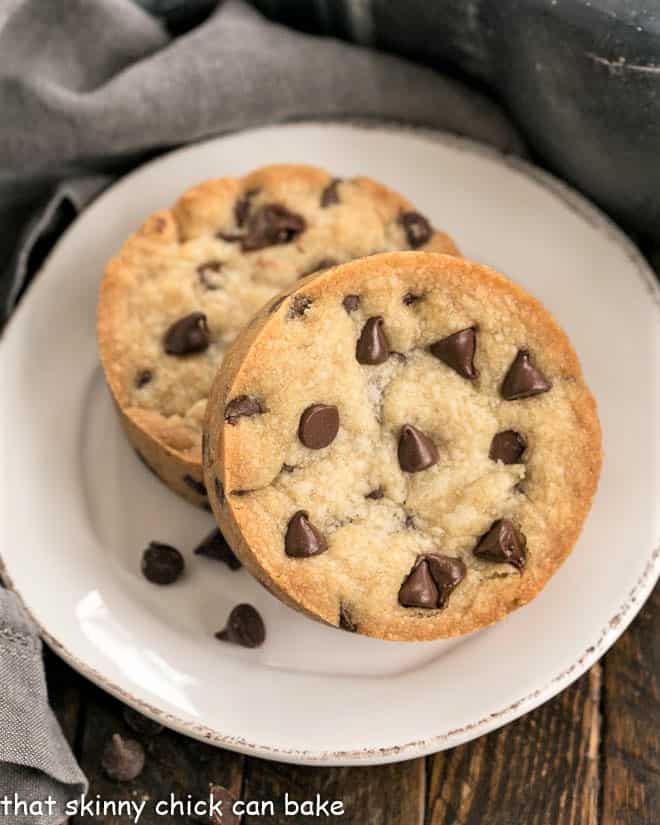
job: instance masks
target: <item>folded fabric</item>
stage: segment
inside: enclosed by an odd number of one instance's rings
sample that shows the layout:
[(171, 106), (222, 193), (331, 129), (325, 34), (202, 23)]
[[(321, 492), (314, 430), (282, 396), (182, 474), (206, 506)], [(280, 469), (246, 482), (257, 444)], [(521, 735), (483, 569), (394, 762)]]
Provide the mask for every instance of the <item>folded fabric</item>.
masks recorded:
[[(31, 825), (36, 822), (51, 823), (61, 821), (66, 802), (80, 796), (87, 788), (87, 782), (76, 762), (49, 706), (43, 669), (41, 644), (37, 631), (14, 594), (0, 587), (0, 682), (2, 689), (0, 700), (0, 803), (5, 796), (11, 804), (5, 817), (5, 809), (0, 807), (3, 821)], [(44, 803), (42, 810), (46, 814), (48, 800), (52, 800), (51, 815), (36, 816), (13, 806), (15, 798), (25, 803), (37, 802)], [(10, 814), (14, 809), (19, 815)]]

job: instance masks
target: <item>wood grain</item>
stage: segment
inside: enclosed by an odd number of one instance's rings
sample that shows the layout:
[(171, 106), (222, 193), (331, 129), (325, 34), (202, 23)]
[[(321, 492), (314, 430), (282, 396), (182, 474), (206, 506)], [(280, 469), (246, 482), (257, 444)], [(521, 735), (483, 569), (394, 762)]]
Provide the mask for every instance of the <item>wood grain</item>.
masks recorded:
[(657, 825), (660, 820), (660, 636), (657, 631), (660, 624), (660, 586), (655, 591), (633, 624), (604, 659), (604, 693), (603, 700), (605, 723), (601, 754), (603, 762), (602, 825)]
[[(243, 800), (280, 800), (275, 816), (264, 819), (248, 815), (244, 816), (244, 825), (294, 825), (317, 825), (322, 821), (336, 821), (346, 825), (423, 825), (425, 797), (425, 759), (420, 759), (384, 766), (339, 768), (290, 766), (248, 758), (246, 765)], [(302, 815), (287, 818), (283, 812), (281, 801), (286, 793), (297, 801), (313, 799), (317, 792), (324, 800), (338, 800), (344, 803), (345, 813), (341, 817), (319, 818)]]
[[(244, 760), (242, 756), (204, 744), (167, 730), (153, 737), (140, 736), (127, 727), (123, 719), (121, 703), (89, 685), (85, 709), (85, 730), (82, 738), (80, 758), (81, 766), (90, 781), (90, 795), (99, 794), (103, 800), (147, 799), (147, 804), (140, 820), (141, 825), (181, 825), (192, 822), (193, 818), (183, 813), (172, 816), (158, 816), (154, 807), (158, 801), (169, 799), (170, 794), (181, 800), (208, 800), (209, 785), (213, 783), (225, 786), (236, 796), (240, 795)], [(146, 761), (143, 773), (133, 782), (117, 783), (107, 778), (100, 767), (103, 749), (114, 733), (139, 740), (145, 747)], [(130, 819), (107, 816), (94, 820), (105, 825), (125, 825)], [(89, 817), (82, 817), (71, 822), (88, 823)]]
[(429, 757), (429, 783), (426, 820), (427, 825), (538, 825), (598, 825), (598, 769), (600, 668), (597, 664), (591, 671), (557, 697), (508, 726), (460, 747)]

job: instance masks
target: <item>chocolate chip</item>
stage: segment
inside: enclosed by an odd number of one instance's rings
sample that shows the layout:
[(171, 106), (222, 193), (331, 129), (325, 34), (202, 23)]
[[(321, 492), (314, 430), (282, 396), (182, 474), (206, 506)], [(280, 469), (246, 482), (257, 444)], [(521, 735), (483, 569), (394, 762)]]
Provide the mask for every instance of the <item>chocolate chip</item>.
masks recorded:
[(437, 463), (439, 457), (434, 443), (426, 434), (409, 424), (405, 424), (401, 429), (398, 445), (398, 458), (400, 467), (404, 472), (415, 473), (426, 469)]
[(349, 611), (344, 604), (340, 604), (339, 621), (338, 627), (346, 631), (353, 633), (357, 632), (358, 626), (354, 622)]
[(526, 559), (525, 538), (514, 526), (510, 520), (502, 519), (494, 522), (488, 532), (482, 536), (473, 551), (475, 556), (493, 562), (508, 563), (522, 571), (525, 565)]
[(222, 562), (228, 566), (233, 571), (239, 570), (242, 566), (241, 561), (236, 557), (218, 528), (216, 528), (202, 540), (202, 541), (194, 550), (194, 554)]
[(233, 807), (237, 800), (225, 787), (216, 784), (212, 784), (209, 789), (209, 796), (213, 804), (221, 806), (221, 813), (213, 812), (204, 820), (212, 825), (240, 825), (241, 816), (233, 812)]
[(408, 514), (405, 519), (404, 526), (408, 529), (416, 529), (417, 526), (416, 523), (414, 516)]
[(335, 266), (339, 263), (335, 258), (323, 258), (315, 264), (312, 268), (304, 272), (300, 276), (301, 279), (315, 273), (320, 272)]
[(183, 477), (183, 481), (196, 493), (201, 496), (207, 496), (207, 490), (205, 484), (201, 481), (197, 480), (187, 474)]
[(433, 234), (433, 230), (429, 222), (424, 216), (417, 212), (413, 211), (409, 211), (401, 214), (398, 219), (405, 231), (407, 242), (412, 249), (416, 249), (422, 246), (428, 242)]
[(466, 566), (461, 559), (437, 554), (425, 554), (418, 556), (410, 572), (404, 581), (399, 592), (399, 603), (405, 607), (418, 607), (434, 609), (439, 609), (445, 607), (451, 593), (464, 578), (467, 572)]
[(419, 555), (412, 568), (400, 587), (398, 598), (399, 604), (406, 607), (437, 608), (439, 593), (431, 575), (429, 564), (425, 556)]
[(151, 737), (160, 734), (164, 729), (162, 724), (148, 718), (129, 707), (125, 706), (122, 713), (125, 723), (136, 733), (144, 737)]
[(519, 350), (508, 371), (502, 384), (501, 393), (505, 400), (516, 400), (531, 397), (549, 391), (552, 385), (539, 369), (533, 366), (528, 349)]
[(226, 627), (214, 635), (217, 639), (230, 642), (248, 648), (255, 648), (261, 646), (265, 640), (266, 632), (263, 620), (258, 611), (251, 604), (240, 604), (233, 608), (229, 616)]
[(216, 496), (221, 506), (224, 503), (225, 499), (224, 487), (217, 476), (214, 479), (214, 487)]
[(314, 450), (325, 448), (334, 440), (337, 435), (339, 427), (339, 414), (336, 405), (314, 404), (305, 409), (300, 418), (298, 432), (299, 438), (303, 445)]
[(428, 562), (431, 575), (438, 590), (438, 600), (437, 607), (441, 608), (445, 607), (451, 593), (455, 588), (465, 577), (467, 573), (467, 567), (461, 559), (438, 554), (427, 554), (426, 558)]
[(306, 222), (303, 216), (292, 212), (280, 204), (269, 204), (258, 209), (250, 218), (247, 224), (247, 232), (241, 240), (241, 247), (243, 252), (255, 251), (273, 245), (278, 245), (290, 243), (306, 229)]
[(114, 734), (109, 742), (105, 747), (102, 754), (101, 765), (105, 773), (110, 779), (121, 782), (128, 782), (137, 778), (143, 770), (145, 762), (145, 753), (143, 747), (138, 741), (131, 739), (125, 739), (118, 734)]
[(307, 296), (301, 295), (296, 295), (292, 300), (287, 316), (290, 319), (303, 316), (308, 311), (314, 301)]
[(378, 500), (384, 498), (384, 491), (382, 486), (379, 486), (367, 494), (366, 494), (365, 498), (373, 500)]
[(164, 338), (164, 347), (167, 354), (182, 355), (204, 351), (209, 347), (209, 333), (206, 316), (203, 312), (193, 312), (173, 323), (168, 329)]
[(217, 280), (213, 278), (213, 275), (219, 273), (223, 267), (222, 262), (215, 260), (209, 260), (199, 265), (196, 270), (200, 281), (208, 290), (216, 290), (220, 288), (220, 285)]
[(239, 395), (233, 399), (226, 405), (224, 418), (226, 422), (231, 425), (235, 425), (240, 417), (249, 417), (263, 413), (262, 408), (258, 400), (248, 395)]
[(260, 189), (254, 188), (247, 191), (237, 198), (234, 207), (234, 215), (235, 221), (238, 227), (242, 227), (247, 219), (250, 211), (251, 201), (258, 193)]
[(153, 372), (149, 369), (143, 369), (136, 374), (134, 384), (137, 389), (141, 389), (143, 387), (147, 384), (150, 383), (153, 377)]
[(290, 474), (294, 471), (295, 467), (286, 463), (283, 463), (281, 470), (282, 472)]
[(320, 204), (321, 208), (326, 208), (332, 205), (340, 204), (340, 200), (338, 190), (338, 186), (343, 181), (339, 178), (335, 178), (325, 187), (321, 195)]
[(518, 463), (527, 446), (527, 442), (524, 436), (518, 432), (513, 430), (506, 430), (498, 433), (493, 437), (489, 452), (489, 458), (494, 461), (500, 461), (504, 464), (508, 465)]
[(164, 543), (152, 541), (143, 554), (141, 568), (146, 579), (155, 584), (162, 585), (168, 585), (173, 583), (180, 577), (184, 570), (184, 558), (176, 548)]
[(432, 354), (463, 377), (469, 379), (477, 379), (479, 372), (474, 365), (474, 357), (476, 349), (476, 330), (473, 326), (452, 334), (432, 344), (429, 349)]
[(358, 295), (351, 294), (346, 296), (343, 300), (342, 304), (346, 312), (350, 313), (357, 310), (360, 304), (360, 299)]
[(369, 365), (377, 365), (385, 362), (389, 356), (390, 352), (389, 343), (383, 328), (384, 320), (382, 316), (375, 316), (368, 319), (364, 325), (356, 346), (356, 359), (360, 364)]
[(327, 542), (323, 534), (309, 521), (308, 512), (300, 510), (292, 516), (288, 524), (285, 539), (285, 551), (288, 556), (298, 558), (305, 558), (319, 554), (327, 550)]
[(414, 304), (421, 300), (421, 296), (415, 294), (410, 292), (408, 292), (403, 296), (402, 301), (404, 305), (409, 306)]

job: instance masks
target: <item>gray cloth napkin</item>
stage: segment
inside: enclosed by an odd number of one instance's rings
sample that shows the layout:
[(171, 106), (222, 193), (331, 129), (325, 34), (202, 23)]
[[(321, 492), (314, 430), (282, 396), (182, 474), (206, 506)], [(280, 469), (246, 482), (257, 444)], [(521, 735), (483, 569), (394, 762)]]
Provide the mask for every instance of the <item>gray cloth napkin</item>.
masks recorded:
[[(66, 802), (85, 792), (87, 783), (71, 752), (59, 726), (48, 704), (41, 652), (41, 643), (35, 627), (13, 593), (0, 588), (0, 803), (5, 795), (11, 800), (12, 808), (7, 809), (7, 822), (17, 823), (56, 822), (61, 820)], [(13, 809), (14, 795), (26, 803), (37, 801), (45, 803), (52, 799), (52, 817), (35, 817), (28, 814), (20, 815), (21, 807)], [(6, 810), (0, 806), (0, 819)], [(17, 816), (9, 814), (16, 809)]]
[[(83, 206), (119, 174), (158, 151), (215, 134), (262, 124), (308, 118), (378, 118), (442, 128), (493, 144), (504, 151), (521, 152), (524, 147), (514, 128), (494, 102), (455, 81), (402, 60), (334, 40), (301, 34), (267, 21), (242, 2), (226, 2), (201, 25), (175, 39), (159, 19), (128, 0), (0, 0), (0, 319), (6, 320), (55, 237)], [(48, 707), (38, 635), (13, 594), (0, 588), (0, 793), (31, 800), (68, 799), (84, 791), (86, 784)], [(55, 822), (59, 817), (7, 818), (8, 822)], [(152, 8), (165, 1), (151, 0)]]

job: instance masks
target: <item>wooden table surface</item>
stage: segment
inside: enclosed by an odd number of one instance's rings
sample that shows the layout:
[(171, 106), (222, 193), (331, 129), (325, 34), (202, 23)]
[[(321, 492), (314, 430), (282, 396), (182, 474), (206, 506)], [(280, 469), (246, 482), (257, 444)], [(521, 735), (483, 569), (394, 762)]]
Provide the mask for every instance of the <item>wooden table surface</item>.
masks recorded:
[[(101, 751), (114, 732), (135, 736), (123, 723), (122, 705), (72, 671), (52, 653), (46, 652), (50, 701), (90, 782), (90, 794), (106, 800), (146, 797), (165, 800), (172, 792), (178, 797), (208, 798), (208, 783), (222, 784), (243, 800), (280, 800), (286, 791), (299, 800), (315, 796), (344, 801), (345, 815), (328, 819), (305, 816), (243, 816), (243, 825), (304, 825), (334, 820), (345, 825), (644, 825), (660, 824), (660, 644), (657, 626), (660, 615), (660, 587), (656, 590), (636, 620), (600, 663), (554, 699), (506, 727), (467, 744), (435, 755), (387, 766), (336, 768), (301, 767), (269, 762), (213, 748), (169, 731), (144, 741), (147, 753), (145, 770), (134, 782), (119, 785), (106, 779), (100, 768)], [(190, 822), (186, 817), (162, 819), (149, 804), (139, 822), (149, 825)], [(105, 818), (106, 824), (128, 821)]]

